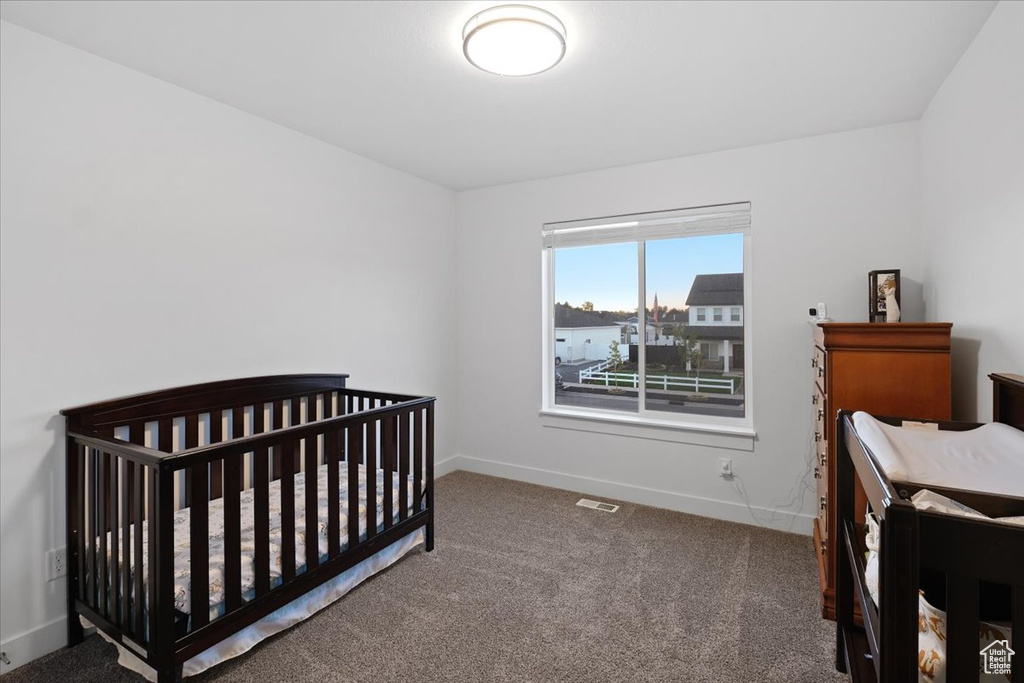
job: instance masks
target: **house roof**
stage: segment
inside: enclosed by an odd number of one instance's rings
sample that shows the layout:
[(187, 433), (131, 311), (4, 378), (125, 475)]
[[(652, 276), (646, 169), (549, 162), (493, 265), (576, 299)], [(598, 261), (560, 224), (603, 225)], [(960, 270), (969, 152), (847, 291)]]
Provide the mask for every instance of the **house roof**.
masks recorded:
[(610, 327), (618, 327), (614, 320), (609, 320), (599, 313), (595, 312), (585, 311), (561, 304), (555, 304), (555, 328)]
[(700, 305), (743, 305), (743, 273), (727, 273), (725, 274), (702, 274), (695, 277), (686, 301), (687, 306)]
[(742, 326), (694, 326), (686, 329), (695, 334), (698, 340), (708, 341), (713, 340), (718, 340), (743, 341), (743, 334), (744, 330)]

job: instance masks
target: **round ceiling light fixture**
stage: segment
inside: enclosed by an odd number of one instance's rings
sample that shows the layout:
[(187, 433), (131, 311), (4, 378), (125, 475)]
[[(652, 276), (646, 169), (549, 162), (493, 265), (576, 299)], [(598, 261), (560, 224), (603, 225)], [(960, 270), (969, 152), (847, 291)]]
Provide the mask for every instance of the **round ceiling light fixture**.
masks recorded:
[(511, 4), (493, 7), (480, 12), (468, 21), (463, 31), (464, 53), (469, 62), (484, 71), (503, 76), (524, 76), (537, 74), (549, 70), (561, 61), (566, 51), (566, 30), (561, 21), (551, 13), (535, 7), (524, 5)]

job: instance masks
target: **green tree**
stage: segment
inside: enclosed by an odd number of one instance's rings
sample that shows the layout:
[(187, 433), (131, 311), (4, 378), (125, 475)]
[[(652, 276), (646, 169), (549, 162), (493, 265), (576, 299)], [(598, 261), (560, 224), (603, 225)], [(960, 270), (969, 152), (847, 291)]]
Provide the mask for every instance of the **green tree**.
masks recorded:
[(608, 360), (611, 366), (613, 372), (617, 373), (622, 365), (623, 361), (619, 346), (619, 342), (613, 340), (610, 344), (610, 349), (608, 357)]
[(594, 310), (594, 304), (589, 301), (584, 301), (581, 306), (581, 310), (591, 312)]
[(691, 331), (684, 325), (678, 325), (675, 330), (674, 340), (680, 360), (681, 367), (689, 373), (691, 367), (697, 367), (699, 377), (699, 364), (701, 357), (700, 346), (695, 332)]

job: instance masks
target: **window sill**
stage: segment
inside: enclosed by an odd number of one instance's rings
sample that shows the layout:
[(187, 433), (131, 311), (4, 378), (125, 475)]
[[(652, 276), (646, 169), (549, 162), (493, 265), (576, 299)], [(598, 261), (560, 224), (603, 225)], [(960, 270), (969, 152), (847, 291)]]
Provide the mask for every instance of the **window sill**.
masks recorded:
[(757, 433), (751, 428), (660, 420), (630, 415), (597, 414), (556, 408), (552, 409), (542, 409), (539, 413), (543, 427), (600, 433), (635, 438), (639, 438), (753, 452)]

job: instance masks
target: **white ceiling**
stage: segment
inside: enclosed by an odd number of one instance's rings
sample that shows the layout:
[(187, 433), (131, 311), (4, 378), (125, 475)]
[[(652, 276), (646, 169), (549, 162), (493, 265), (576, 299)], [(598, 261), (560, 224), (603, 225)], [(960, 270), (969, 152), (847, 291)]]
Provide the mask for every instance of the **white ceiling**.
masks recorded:
[(917, 119), (991, 12), (996, 2), (535, 2), (560, 17), (568, 30), (567, 56), (555, 69), (535, 77), (504, 79), (476, 70), (461, 55), (461, 28), (474, 13), (503, 0), (435, 2), (112, 2), (3, 0), (0, 18), (455, 190), (482, 187)]

